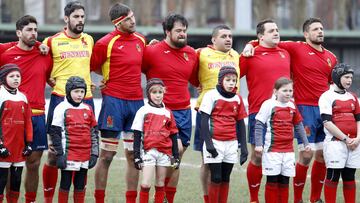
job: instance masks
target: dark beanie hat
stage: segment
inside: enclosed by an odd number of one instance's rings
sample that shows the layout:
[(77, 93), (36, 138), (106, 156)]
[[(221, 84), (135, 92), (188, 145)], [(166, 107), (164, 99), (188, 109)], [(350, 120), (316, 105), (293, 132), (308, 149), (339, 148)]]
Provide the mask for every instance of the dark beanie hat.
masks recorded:
[(1, 84), (8, 86), (6, 82), (6, 78), (9, 73), (13, 71), (17, 71), (21, 72), (20, 71), (19, 67), (15, 64), (6, 64), (1, 67), (0, 68), (0, 80)]
[(222, 85), (222, 82), (225, 76), (225, 75), (230, 74), (236, 74), (234, 75), (238, 76), (238, 74), (235, 68), (231, 66), (225, 66), (221, 67), (221, 68), (218, 75), (218, 84), (221, 85)]

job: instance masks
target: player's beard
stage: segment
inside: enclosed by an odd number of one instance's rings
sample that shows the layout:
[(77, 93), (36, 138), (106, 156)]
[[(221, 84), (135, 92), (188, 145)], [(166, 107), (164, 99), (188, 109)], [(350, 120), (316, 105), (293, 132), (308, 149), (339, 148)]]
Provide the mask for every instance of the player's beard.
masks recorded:
[(182, 48), (186, 46), (187, 44), (187, 38), (183, 38), (184, 40), (183, 41), (179, 41), (179, 39), (175, 41), (172, 41), (173, 45), (178, 48)]
[[(74, 27), (70, 25), (72, 24), (68, 23), (68, 27), (70, 31), (76, 34), (80, 34), (82, 33), (84, 28), (84, 24), (76, 24)], [(77, 28), (80, 26), (81, 26), (81, 28)]]
[(30, 48), (34, 46), (35, 45), (37, 40), (35, 39), (37, 38), (32, 38), (28, 40), (22, 40), (23, 43)]

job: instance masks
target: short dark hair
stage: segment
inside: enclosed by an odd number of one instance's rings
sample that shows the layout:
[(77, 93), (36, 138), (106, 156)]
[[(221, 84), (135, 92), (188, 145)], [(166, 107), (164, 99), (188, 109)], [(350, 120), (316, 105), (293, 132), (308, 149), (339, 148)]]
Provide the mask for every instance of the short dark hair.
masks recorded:
[(131, 10), (129, 7), (124, 4), (121, 3), (117, 3), (115, 4), (110, 8), (109, 13), (110, 20), (112, 21), (122, 16), (127, 15), (128, 15)]
[(303, 25), (303, 32), (305, 32), (309, 31), (309, 28), (311, 24), (318, 22), (318, 23), (322, 23), (322, 21), (318, 18), (310, 18), (306, 20)]
[(162, 24), (164, 33), (166, 36), (166, 31), (171, 31), (174, 26), (175, 21), (176, 22), (179, 22), (187, 28), (188, 27), (188, 23), (187, 19), (183, 16), (179, 14), (169, 14), (165, 19)]
[(83, 5), (78, 1), (72, 1), (68, 3), (67, 4), (64, 8), (64, 12), (65, 16), (68, 16), (68, 18), (71, 14), (72, 13), (76, 10), (81, 9), (85, 11), (85, 9)]
[(256, 32), (257, 36), (259, 34), (264, 34), (265, 30), (265, 26), (263, 26), (267, 23), (275, 23), (275, 21), (271, 19), (266, 19), (264, 20), (259, 22), (256, 27)]
[(226, 30), (230, 30), (232, 29), (228, 26), (223, 24), (221, 25), (219, 25), (214, 28), (212, 32), (212, 37), (214, 37), (218, 35), (219, 30), (224, 30), (222, 29)]
[(286, 77), (279, 77), (281, 78), (277, 79), (274, 85), (274, 89), (277, 90), (278, 90), (285, 85), (292, 84), (293, 82), (292, 80)]
[(21, 30), (26, 26), (31, 23), (33, 23), (37, 24), (37, 22), (36, 18), (30, 15), (26, 15), (17, 20), (16, 25), (16, 30)]

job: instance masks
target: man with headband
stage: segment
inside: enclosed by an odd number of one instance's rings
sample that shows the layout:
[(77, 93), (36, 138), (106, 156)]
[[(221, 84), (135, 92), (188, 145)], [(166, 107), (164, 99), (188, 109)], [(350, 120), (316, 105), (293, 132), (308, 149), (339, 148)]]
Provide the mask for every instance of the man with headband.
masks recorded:
[(139, 172), (135, 168), (133, 162), (133, 133), (130, 129), (137, 110), (144, 105), (141, 84), (141, 68), (143, 52), (145, 45), (145, 38), (140, 34), (135, 32), (136, 24), (134, 15), (130, 8), (123, 4), (117, 3), (110, 8), (109, 15), (116, 29), (96, 42), (91, 60), (91, 70), (103, 75), (102, 86), (101, 84), (103, 101), (98, 121), (99, 130), (101, 131), (100, 158), (96, 167), (95, 178), (95, 198), (97, 203), (104, 202), (108, 173), (111, 162), (116, 153), (120, 137), (123, 137), (126, 158), (127, 162), (125, 177), (127, 185), (126, 196), (126, 202), (136, 203)]

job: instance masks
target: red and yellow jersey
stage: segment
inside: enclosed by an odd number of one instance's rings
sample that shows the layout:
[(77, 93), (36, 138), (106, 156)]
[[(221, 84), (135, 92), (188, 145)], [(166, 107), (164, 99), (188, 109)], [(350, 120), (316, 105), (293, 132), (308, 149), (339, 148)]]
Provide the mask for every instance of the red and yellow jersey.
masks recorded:
[[(199, 70), (198, 77), (200, 84), (201, 88), (201, 92), (197, 100), (196, 107), (194, 108), (199, 108), (202, 100), (205, 93), (214, 88), (218, 82), (218, 75), (219, 71), (222, 66), (230, 66), (234, 67), (237, 71), (240, 78), (239, 59), (239, 55), (236, 51), (232, 49), (227, 52), (223, 52), (215, 50), (211, 45), (205, 48), (198, 49), (197, 52), (199, 56)], [(238, 78), (237, 88), (239, 89), (239, 85), (240, 83)]]
[(161, 108), (152, 107), (148, 104), (146, 104), (138, 110), (134, 119), (131, 129), (136, 130), (143, 132), (143, 146), (145, 151), (155, 148), (160, 152), (167, 154), (171, 156), (172, 154), (172, 141), (170, 135), (174, 134), (178, 132), (175, 119), (171, 111), (165, 107)]
[[(322, 94), (319, 100), (319, 104), (320, 114), (324, 114), (331, 115), (331, 120), (343, 133), (347, 135), (351, 138), (357, 138), (357, 120), (354, 118), (360, 114), (360, 110), (359, 103), (357, 96), (353, 93), (345, 92), (345, 94), (340, 94), (335, 92), (333, 87), (329, 89), (329, 90)], [(325, 127), (326, 139), (331, 140), (333, 136)]]
[(236, 95), (231, 98), (225, 98), (215, 89), (209, 91), (205, 94), (199, 110), (209, 115), (210, 115), (210, 134), (212, 138), (218, 140), (222, 141), (226, 141), (237, 140), (236, 129), (236, 125), (237, 121), (244, 119), (247, 115), (243, 101), (240, 95)]
[(290, 101), (286, 103), (281, 103), (273, 98), (267, 100), (262, 104), (260, 109), (255, 118), (255, 119), (260, 121), (267, 126), (265, 137), (264, 152), (293, 152), (294, 126), (298, 124), (303, 120), (300, 113), (297, 109), (293, 101)]
[(106, 87), (102, 89), (102, 94), (122, 99), (131, 100), (139, 100), (143, 99), (141, 84), (141, 68), (143, 55), (145, 44), (145, 39), (140, 33), (132, 33), (130, 34), (121, 32), (116, 29), (112, 32), (111, 32), (96, 42), (91, 59), (91, 70), (94, 71), (101, 69), (106, 85)]
[(91, 148), (91, 129), (97, 125), (94, 114), (90, 106), (82, 103), (77, 107), (72, 106), (66, 99), (58, 105), (57, 105), (54, 111), (54, 115), (53, 120), (51, 125), (57, 126), (62, 128), (62, 145), (64, 153), (67, 157), (67, 160), (74, 161), (80, 161), (82, 162), (90, 160)]
[(33, 138), (33, 131), (31, 117), (31, 112), (26, 97), (18, 89), (15, 95), (8, 92), (2, 84), (0, 87), (0, 131), (1, 135), (4, 145), (10, 152), (10, 156), (4, 158), (0, 158), (0, 162), (20, 162), (25, 161), (25, 157), (21, 155), (25, 146), (25, 142), (32, 142)]
[(290, 78), (290, 57), (289, 53), (285, 50), (278, 47), (272, 48), (267, 48), (260, 46), (256, 46), (254, 52), (254, 57), (240, 57), (241, 77), (246, 76), (247, 84), (249, 92), (248, 98), (249, 108), (249, 114), (257, 113), (259, 110), (263, 102), (268, 99), (271, 98), (275, 81), (281, 77), (285, 77)]
[(93, 39), (89, 34), (83, 33), (77, 38), (72, 38), (68, 36), (65, 31), (57, 33), (53, 36), (46, 38), (43, 43), (48, 45), (53, 59), (53, 68), (50, 77), (56, 79), (56, 85), (52, 88), (54, 88), (52, 93), (62, 97), (66, 95), (65, 89), (65, 85), (68, 78), (72, 76), (77, 76), (82, 77), (86, 81), (87, 87), (87, 91), (86, 98), (92, 98), (91, 87), (90, 64), (90, 60), (94, 43)]
[(1, 56), (1, 65), (5, 64), (10, 63), (16, 64), (20, 68), (22, 77), (21, 84), (19, 88), (20, 91), (25, 94), (29, 102), (31, 108), (34, 115), (40, 115), (45, 113), (45, 88), (46, 82), (49, 77), (50, 73), (52, 69), (52, 60), (50, 55), (42, 55), (37, 47), (34, 47), (32, 50), (28, 51), (20, 49), (18, 46), (13, 46), (5, 51)]

